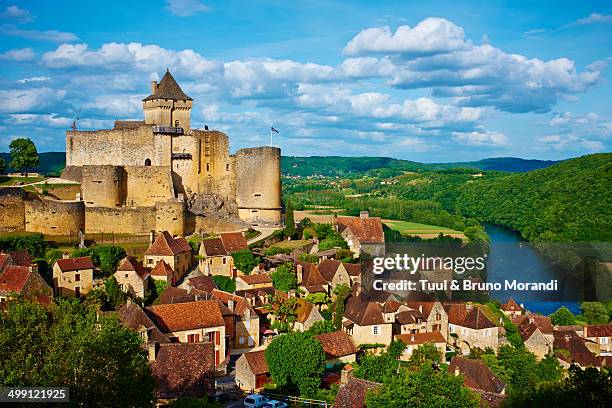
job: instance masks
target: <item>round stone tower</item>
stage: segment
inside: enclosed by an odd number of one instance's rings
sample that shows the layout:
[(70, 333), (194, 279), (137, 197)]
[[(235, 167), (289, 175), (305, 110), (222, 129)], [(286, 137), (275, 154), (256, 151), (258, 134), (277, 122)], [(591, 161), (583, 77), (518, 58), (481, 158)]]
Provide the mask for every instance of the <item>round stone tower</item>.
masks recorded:
[(242, 148), (236, 152), (236, 194), (239, 217), (253, 226), (279, 226), (281, 222), (281, 173), (280, 166), (281, 152), (279, 148), (271, 147)]
[(83, 200), (87, 206), (118, 207), (122, 205), (125, 199), (125, 182), (123, 172), (123, 168), (119, 166), (103, 165), (84, 165), (82, 171), (83, 180), (81, 186)]

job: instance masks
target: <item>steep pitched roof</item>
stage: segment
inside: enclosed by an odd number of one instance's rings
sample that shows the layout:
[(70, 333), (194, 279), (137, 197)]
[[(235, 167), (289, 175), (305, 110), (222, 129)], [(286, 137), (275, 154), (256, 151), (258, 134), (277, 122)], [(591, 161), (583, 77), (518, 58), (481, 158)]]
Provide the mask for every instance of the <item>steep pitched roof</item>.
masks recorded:
[(171, 267), (162, 259), (156, 263), (155, 267), (151, 270), (150, 274), (153, 276), (162, 276), (166, 277), (171, 276), (173, 275), (173, 271)]
[(129, 302), (120, 307), (116, 314), (123, 325), (137, 332), (142, 326), (146, 329), (149, 335), (150, 340), (160, 343), (170, 342), (167, 336), (162, 333), (159, 329), (139, 305)]
[(30, 276), (31, 272), (29, 268), (24, 266), (10, 265), (5, 268), (5, 270), (0, 275), (0, 293), (8, 293), (12, 292), (21, 293)]
[(242, 232), (231, 232), (227, 233), (221, 233), (220, 237), (227, 252), (230, 253), (245, 249), (248, 249), (248, 247), (246, 239)]
[(356, 237), (362, 242), (371, 242), (384, 243), (384, 236), (381, 218), (377, 217), (336, 217), (335, 221), (339, 228), (340, 232), (347, 228), (349, 228)]
[(361, 264), (359, 263), (343, 263), (344, 266), (350, 276), (360, 276), (361, 272)]
[(61, 271), (64, 272), (80, 270), (93, 269), (94, 267), (91, 257), (86, 257), (70, 258), (62, 259), (58, 259), (56, 262)]
[(244, 353), (244, 355), (250, 368), (254, 375), (260, 375), (269, 373), (269, 369), (265, 357), (265, 350), (256, 351)]
[(11, 258), (9, 254), (5, 253), (0, 253), (0, 272), (2, 272), (5, 267), (9, 265), (14, 263), (13, 259)]
[(480, 308), (481, 307), (473, 306), (468, 312), (463, 323), (459, 325), (465, 327), (478, 330), (495, 327), (497, 325), (490, 321), (489, 319)]
[(316, 265), (307, 263), (303, 263), (305, 264), (302, 277), (302, 281), (301, 285), (307, 288), (310, 287), (320, 287), (329, 283), (321, 274)]
[(470, 388), (477, 389), (497, 394), (501, 393), (505, 387), (504, 383), (494, 375), (494, 374), (482, 361), (456, 356), (451, 361), (448, 370), (450, 374), (455, 374), (456, 370), (463, 376), (465, 385)]
[(322, 276), (328, 281), (331, 282), (342, 262), (336, 260), (330, 259), (324, 259), (319, 263), (317, 267)]
[(589, 325), (585, 326), (584, 333), (584, 337), (612, 337), (612, 324), (599, 324), (597, 325)]
[(236, 278), (242, 280), (246, 283), (250, 285), (259, 284), (268, 284), (272, 285), (272, 280), (269, 274), (265, 273), (260, 274), (242, 275)]
[(523, 309), (522, 307), (515, 302), (513, 298), (509, 298), (508, 301), (501, 306), (501, 310), (511, 312), (518, 311), (522, 311)]
[(151, 273), (147, 269), (140, 264), (135, 258), (131, 257), (127, 257), (123, 259), (123, 260), (117, 270), (118, 272), (123, 271), (128, 271), (135, 272), (141, 279), (145, 279)]
[(584, 339), (577, 335), (575, 331), (565, 331), (561, 332), (556, 330), (553, 332), (554, 338), (553, 348), (558, 349), (563, 349), (569, 352), (569, 357), (565, 353), (559, 352), (555, 353), (558, 358), (569, 363), (575, 362), (576, 363), (583, 367), (592, 366), (598, 367), (601, 363), (586, 345), (587, 340)]
[(447, 343), (441, 332), (437, 331), (432, 332), (407, 334), (396, 335), (395, 338), (397, 340), (401, 340), (404, 344), (409, 345), (418, 345), (428, 343)]
[(155, 93), (146, 97), (143, 101), (159, 99), (184, 100), (194, 100), (184, 93), (178, 84), (168, 70), (167, 70), (165, 74), (157, 86), (157, 89)]
[(184, 237), (177, 237), (179, 238), (175, 238), (175, 240), (178, 245), (182, 251), (183, 252), (190, 252), (192, 251), (192, 247), (191, 246)]
[(528, 317), (529, 321), (535, 323), (543, 334), (553, 334), (553, 328), (551, 320), (552, 319), (548, 316), (536, 315), (529, 315)]
[(211, 342), (203, 343), (168, 343), (160, 344), (155, 360), (151, 364), (152, 373), (156, 380), (156, 397), (161, 398), (198, 397), (210, 396), (215, 393), (214, 378), (215, 362), (214, 347)]
[(393, 313), (397, 311), (401, 305), (398, 301), (394, 300), (390, 300), (386, 302), (385, 302), (383, 306), (383, 312), (386, 313)]
[(410, 324), (417, 323), (424, 318), (419, 310), (403, 310), (396, 315), (396, 321), (401, 324)]
[(224, 321), (217, 301), (212, 300), (170, 304), (151, 306), (146, 309), (148, 314), (154, 322), (164, 333), (188, 330), (192, 329), (205, 328), (224, 326)]
[(338, 390), (335, 402), (333, 407), (340, 408), (365, 408), (365, 398), (368, 391), (378, 389), (381, 385), (381, 384), (357, 378), (351, 376), (346, 384), (342, 385)]
[(357, 353), (357, 350), (350, 337), (345, 331), (340, 330), (334, 332), (317, 335), (315, 337), (321, 344), (325, 353), (326, 353), (328, 359), (341, 357)]
[(369, 301), (366, 296), (362, 294), (358, 296), (351, 296), (348, 298), (345, 310), (344, 317), (361, 326), (383, 324), (385, 323), (382, 312), (382, 308), (378, 303)]
[(184, 252), (188, 252), (191, 251), (191, 247), (187, 243), (188, 248), (178, 239), (173, 238), (171, 234), (167, 231), (162, 231), (156, 238), (152, 245), (145, 251), (145, 255), (162, 256), (174, 256)]
[(454, 304), (448, 304), (444, 306), (444, 308), (448, 316), (448, 322), (451, 324), (462, 325), (464, 321), (467, 314), (467, 309), (465, 303), (458, 303)]
[(419, 302), (406, 302), (406, 305), (412, 309), (419, 310), (424, 318), (427, 319), (431, 313), (434, 307), (435, 303), (436, 302), (430, 301), (423, 301)]
[(187, 290), (176, 287), (171, 286), (167, 286), (162, 293), (158, 298), (156, 302), (158, 304), (168, 304), (181, 303), (192, 302), (196, 300), (196, 293), (188, 293)]
[(189, 282), (192, 286), (192, 287), (206, 292), (210, 292), (214, 289), (217, 289), (217, 287), (211, 276), (203, 275), (205, 276), (200, 276), (192, 278), (189, 278)]
[(296, 321), (300, 323), (304, 323), (308, 318), (311, 314), (314, 308), (312, 304), (301, 299), (298, 299), (298, 306), (296, 310)]
[(8, 253), (13, 260), (15, 265), (28, 267), (28, 266), (32, 265), (33, 261), (33, 260), (31, 256), (27, 250), (22, 250), (18, 251), (13, 251)]
[(234, 303), (233, 309), (232, 311), (230, 307), (230, 312), (241, 315), (248, 309), (251, 313), (253, 319), (256, 315), (255, 311), (251, 306), (249, 302), (243, 297), (227, 292), (218, 289), (214, 289), (210, 292), (212, 296), (220, 301), (229, 308), (229, 302), (231, 299)]
[(214, 238), (206, 239), (201, 242), (204, 252), (206, 256), (222, 256), (229, 255), (225, 248), (221, 239), (217, 237), (218, 238)]

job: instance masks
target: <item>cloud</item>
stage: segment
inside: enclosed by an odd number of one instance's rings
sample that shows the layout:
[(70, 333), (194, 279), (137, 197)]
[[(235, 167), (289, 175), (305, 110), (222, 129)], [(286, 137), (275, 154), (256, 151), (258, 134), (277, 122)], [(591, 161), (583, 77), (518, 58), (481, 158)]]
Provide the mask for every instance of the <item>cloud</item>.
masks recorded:
[(193, 15), (198, 13), (210, 11), (210, 7), (203, 4), (197, 0), (166, 0), (166, 8), (173, 14), (180, 17), (184, 17)]
[(10, 50), (0, 54), (0, 60), (5, 60), (21, 62), (26, 61), (31, 61), (35, 59), (36, 55), (32, 48), (24, 48), (18, 49)]
[(46, 87), (38, 88), (18, 90), (19, 89), (5, 90), (0, 90), (0, 98), (3, 102), (0, 106), (0, 112), (9, 113), (18, 113), (36, 111), (49, 107), (64, 98), (66, 92), (62, 90), (56, 90)]
[(75, 34), (68, 32), (63, 32), (54, 30), (42, 31), (21, 29), (9, 26), (2, 27), (4, 36), (5, 35), (22, 38), (30, 40), (52, 42), (60, 43), (73, 42), (78, 40), (78, 38)]
[(37, 77), (32, 77), (20, 79), (16, 81), (17, 83), (24, 84), (31, 82), (38, 82), (47, 81), (51, 78), (47, 76), (39, 76)]
[(492, 145), (505, 145), (508, 141), (507, 137), (504, 133), (487, 131), (481, 130), (483, 131), (467, 132), (463, 133), (455, 132), (454, 134), (454, 138), (456, 141), (470, 145), (477, 145), (481, 146)]
[(604, 15), (597, 13), (591, 13), (588, 17), (582, 18), (564, 27), (585, 25), (589, 25), (599, 23), (612, 23), (612, 15)]
[(15, 5), (11, 5), (6, 7), (4, 11), (0, 14), (0, 18), (14, 22), (25, 23), (31, 22), (35, 19), (31, 15), (29, 11), (21, 8)]

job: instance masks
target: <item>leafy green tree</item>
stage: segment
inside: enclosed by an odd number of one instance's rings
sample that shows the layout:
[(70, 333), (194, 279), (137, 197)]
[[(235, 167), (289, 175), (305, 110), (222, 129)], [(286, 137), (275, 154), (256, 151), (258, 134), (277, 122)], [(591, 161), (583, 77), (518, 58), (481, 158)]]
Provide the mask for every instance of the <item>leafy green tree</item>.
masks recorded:
[(309, 333), (294, 332), (281, 335), (275, 338), (266, 349), (265, 357), (272, 379), (274, 383), (290, 392), (297, 392), (304, 397), (314, 396), (318, 391), (320, 383), (320, 377), (324, 370), (325, 354), (320, 343)]
[(297, 310), (299, 306), (297, 298), (293, 297), (288, 299), (280, 299), (278, 298), (269, 306), (275, 319), (272, 325), (277, 330), (284, 332), (288, 331), (292, 328), (297, 316)]
[(250, 274), (254, 267), (258, 265), (260, 261), (260, 258), (256, 257), (252, 254), (250, 250), (246, 249), (232, 253), (235, 267), (245, 274)]
[(44, 258), (48, 245), (44, 238), (43, 234), (36, 233), (34, 234), (22, 234), (0, 237), (0, 251), (7, 252), (14, 251), (27, 250), (32, 257), (39, 258)]
[(399, 366), (399, 361), (387, 352), (383, 352), (382, 354), (376, 355), (368, 353), (361, 357), (354, 371), (356, 377), (375, 382), (386, 382), (396, 374)]
[(0, 159), (0, 174), (4, 173), (6, 169), (6, 165), (4, 160), (1, 156)]
[(539, 382), (538, 375), (538, 363), (535, 355), (523, 347), (517, 348), (506, 345), (500, 348), (498, 352), (498, 360), (500, 365), (505, 369), (509, 376), (508, 380), (508, 393), (520, 393)]
[(39, 157), (34, 143), (28, 138), (19, 138), (12, 140), (9, 146), (11, 157), (11, 167), (24, 172), (26, 177), (28, 176), (28, 170), (37, 167), (39, 164)]
[(342, 249), (347, 249), (348, 247), (347, 243), (341, 235), (336, 233), (334, 233), (329, 235), (319, 243), (319, 250), (326, 250), (338, 247)]
[(113, 309), (117, 309), (127, 301), (127, 294), (121, 290), (114, 276), (111, 276), (104, 281), (106, 295), (109, 303)]
[(332, 304), (333, 318), (333, 322), (335, 326), (338, 330), (341, 329), (342, 323), (342, 318), (344, 314), (345, 308), (345, 304), (346, 300), (351, 293), (351, 289), (348, 285), (344, 284), (338, 284), (335, 289), (334, 287), (333, 294), (335, 298)]
[(335, 232), (334, 228), (331, 224), (321, 223), (316, 223), (313, 227), (316, 233), (319, 240), (323, 240)]
[(301, 227), (306, 228), (312, 227), (313, 223), (310, 218), (306, 217), (300, 221), (300, 223)]
[(488, 245), (489, 241), (489, 238), (483, 226), (477, 225), (479, 226), (469, 226), (464, 230), (464, 234), (470, 243), (484, 245)]
[(328, 295), (326, 294), (328, 293), (320, 292), (314, 292), (316, 293), (311, 293), (307, 294), (305, 298), (308, 302), (316, 305), (319, 306), (326, 304), (328, 304), (330, 300)]
[(609, 315), (608, 310), (605, 304), (600, 302), (581, 302), (582, 315), (586, 322), (590, 324), (604, 324), (608, 323), (609, 319)]
[(557, 325), (564, 326), (571, 325), (575, 324), (575, 317), (567, 307), (563, 306), (556, 311), (550, 315), (551, 321), (553, 325)]
[(213, 275), (212, 278), (215, 283), (219, 289), (220, 290), (231, 293), (235, 292), (236, 288), (236, 286), (235, 279), (226, 276), (218, 275)]
[(434, 370), (430, 365), (425, 364), (417, 371), (411, 373), (403, 369), (399, 374), (391, 376), (378, 390), (368, 393), (366, 397), (366, 407), (371, 408), (402, 408), (406, 407), (425, 408), (443, 407), (450, 408), (479, 408), (479, 398), (463, 384), (463, 379), (459, 376), (450, 375), (443, 371)]
[(296, 234), (296, 230), (293, 204), (289, 200), (286, 207), (285, 226), (284, 233), (286, 237), (291, 238)]
[(538, 364), (537, 371), (537, 378), (542, 381), (548, 381), (552, 382), (560, 380), (563, 376), (563, 368), (560, 364), (558, 359), (552, 354), (549, 354), (542, 359)]
[(98, 267), (103, 274), (110, 275), (115, 272), (120, 262), (126, 255), (125, 249), (119, 246), (113, 245), (96, 245), (88, 248), (81, 248), (74, 250), (70, 256), (73, 258), (86, 256), (90, 256), (94, 265)]
[(430, 343), (427, 343), (422, 345), (412, 352), (412, 354), (409, 360), (409, 364), (415, 366), (420, 366), (427, 362), (434, 363), (438, 363), (442, 360), (442, 355), (440, 351), (436, 348), (434, 344)]
[(279, 266), (271, 274), (271, 278), (273, 282), (273, 286), (277, 289), (281, 291), (286, 292), (297, 287), (297, 282), (296, 275), (293, 269), (293, 263), (289, 262)]
[(115, 316), (102, 316), (98, 319), (94, 310), (86, 308), (76, 300), (62, 300), (46, 310), (37, 304), (25, 301), (9, 302), (7, 313), (0, 313), (0, 386), (41, 386), (70, 387), (70, 407), (84, 406), (93, 407), (150, 407), (153, 402), (153, 392), (155, 385), (146, 355), (141, 348), (142, 340), (137, 334), (122, 326)]
[(312, 326), (307, 331), (313, 335), (316, 335), (326, 333), (330, 333), (336, 331), (336, 329), (332, 322), (328, 320), (323, 320), (313, 323)]

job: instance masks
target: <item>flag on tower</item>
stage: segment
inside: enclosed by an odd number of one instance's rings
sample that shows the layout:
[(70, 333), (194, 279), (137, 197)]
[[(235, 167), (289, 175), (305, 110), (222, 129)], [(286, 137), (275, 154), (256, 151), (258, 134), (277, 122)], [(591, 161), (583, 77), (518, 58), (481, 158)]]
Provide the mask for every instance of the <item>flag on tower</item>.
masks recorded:
[(278, 133), (279, 133), (279, 131), (273, 127), (271, 127), (271, 132)]

